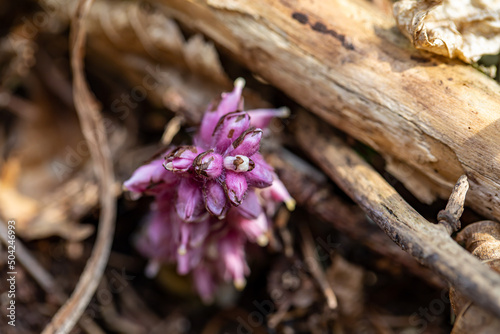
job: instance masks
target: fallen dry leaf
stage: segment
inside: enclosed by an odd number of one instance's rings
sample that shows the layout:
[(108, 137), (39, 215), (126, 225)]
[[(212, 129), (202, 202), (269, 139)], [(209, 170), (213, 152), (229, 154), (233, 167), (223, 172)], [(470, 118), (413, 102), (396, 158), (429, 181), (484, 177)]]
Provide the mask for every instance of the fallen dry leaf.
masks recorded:
[(394, 4), (394, 14), (399, 28), (411, 41), (416, 48), (421, 49), (452, 58), (456, 57), (468, 63), (477, 61), (484, 54), (497, 54), (500, 50), (500, 1), (494, 0), (426, 0), (422, 1), (410, 0), (403, 0)]
[(14, 157), (3, 164), (0, 176), (0, 212), (5, 219), (16, 219), (17, 227), (22, 230), (26, 222), (27, 222), (34, 218), (40, 209), (38, 202), (34, 199), (20, 193), (17, 189), (17, 181), (19, 176), (20, 168), (19, 160)]

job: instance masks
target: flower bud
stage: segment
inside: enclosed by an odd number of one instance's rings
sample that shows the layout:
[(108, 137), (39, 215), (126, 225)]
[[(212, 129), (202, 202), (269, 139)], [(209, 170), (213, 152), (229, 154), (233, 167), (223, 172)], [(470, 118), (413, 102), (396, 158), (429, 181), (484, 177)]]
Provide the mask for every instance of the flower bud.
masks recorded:
[(224, 167), (229, 170), (232, 170), (236, 172), (245, 172), (253, 170), (255, 167), (255, 163), (250, 159), (246, 156), (241, 155), (238, 155), (234, 156), (228, 156), (224, 158)]
[(213, 152), (212, 150), (199, 154), (195, 159), (193, 163), (194, 170), (197, 174), (211, 179), (219, 177), (221, 175), (223, 168), (223, 159), (221, 155)]
[(233, 142), (233, 150), (231, 151), (231, 155), (242, 155), (251, 157), (253, 155), (259, 150), (260, 142), (263, 133), (261, 129), (254, 129), (252, 128), (247, 130), (239, 137)]
[(246, 194), (248, 187), (247, 182), (245, 176), (241, 173), (236, 173), (231, 171), (227, 171), (226, 175), (226, 179), (224, 185), (225, 185), (224, 189), (229, 200), (235, 206), (239, 206), (242, 202)]
[(235, 112), (226, 115), (220, 119), (215, 129), (213, 138), (212, 147), (215, 147), (216, 152), (224, 153), (231, 145), (234, 141), (238, 138), (249, 128), (250, 124), (250, 119), (249, 115), (244, 112)]
[(204, 195), (206, 209), (213, 215), (220, 219), (224, 219), (227, 208), (227, 201), (223, 187), (216, 181), (207, 181), (203, 189), (203, 197)]
[(181, 146), (175, 150), (165, 157), (164, 167), (168, 170), (174, 172), (182, 173), (183, 172), (187, 172), (191, 167), (195, 158), (197, 157), (199, 153), (197, 147), (193, 146)]
[(192, 222), (199, 221), (203, 216), (205, 214), (203, 205), (202, 196), (202, 192), (198, 184), (194, 181), (188, 178), (183, 178), (179, 184), (177, 198), (175, 206), (178, 216), (184, 221), (188, 222)]

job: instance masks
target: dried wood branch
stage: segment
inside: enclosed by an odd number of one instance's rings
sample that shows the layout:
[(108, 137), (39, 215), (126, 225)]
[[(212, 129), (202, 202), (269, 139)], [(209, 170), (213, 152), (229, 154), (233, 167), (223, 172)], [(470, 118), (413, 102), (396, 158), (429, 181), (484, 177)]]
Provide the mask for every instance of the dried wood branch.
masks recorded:
[(441, 210), (438, 214), (438, 222), (444, 225), (448, 230), (450, 234), (460, 229), (461, 225), (460, 218), (464, 210), (464, 205), (466, 197), (467, 192), (469, 188), (469, 184), (466, 176), (462, 175), (457, 182), (451, 194), (448, 202), (446, 206), (445, 210)]
[(253, 1), (199, 0), (154, 0), (165, 11), (183, 23), (206, 34), (262, 78), (283, 91), (326, 121), (379, 151), (389, 163), (389, 169), (420, 199), (429, 203), (438, 195), (446, 199), (459, 176), (466, 174), (471, 184), (467, 200), (474, 209), (489, 217), (500, 218), (500, 173), (500, 133), (497, 128), (500, 117), (500, 88), (497, 83), (469, 66), (413, 49), (410, 44), (396, 29), (394, 19), (383, 13), (369, 2), (360, 0), (309, 1), (305, 0), (285, 1), (257, 0)]
[(109, 255), (114, 232), (114, 223), (116, 211), (114, 188), (114, 173), (111, 160), (111, 155), (105, 129), (97, 103), (92, 95), (84, 77), (83, 64), (84, 48), (86, 37), (85, 19), (90, 9), (93, 0), (80, 0), (72, 24), (71, 65), (73, 72), (73, 95), (77, 112), (81, 123), (82, 131), (87, 142), (94, 164), (94, 169), (101, 186), (100, 195), (101, 211), (97, 239), (90, 257), (75, 289), (71, 296), (53, 318), (43, 331), (44, 334), (55, 333), (67, 333), (71, 330), (82, 314), (96, 289), (103, 274)]
[(308, 262), (309, 269), (321, 288), (322, 291), (326, 299), (328, 307), (332, 310), (338, 308), (338, 302), (334, 292), (329, 282), (326, 277), (326, 275), (320, 267), (320, 263), (316, 260), (314, 247), (314, 243), (309, 227), (301, 226), (301, 234), (303, 239), (302, 246), (303, 256), (314, 261), (314, 263)]
[(333, 225), (337, 230), (373, 251), (401, 265), (408, 271), (434, 287), (441, 289), (448, 287), (446, 282), (427, 268), (421, 265), (410, 255), (399, 248), (396, 244), (389, 242), (388, 236), (374, 224), (369, 221), (363, 211), (355, 204), (347, 203), (338, 196), (334, 195), (334, 188), (328, 184), (327, 178), (323, 173), (296, 156), (282, 148), (279, 152), (266, 157), (277, 169), (281, 179), (298, 205), (304, 207), (312, 214)]
[(295, 133), (299, 142), (306, 153), (355, 201), (360, 205), (363, 209), (401, 248), (409, 253), (419, 261), (449, 281), (455, 288), (474, 302), (500, 317), (500, 276), (462, 248), (450, 237), (446, 228), (441, 224), (433, 225), (419, 214), (367, 163), (350, 148), (328, 130), (320, 126), (318, 121), (305, 113), (301, 113), (298, 118)]

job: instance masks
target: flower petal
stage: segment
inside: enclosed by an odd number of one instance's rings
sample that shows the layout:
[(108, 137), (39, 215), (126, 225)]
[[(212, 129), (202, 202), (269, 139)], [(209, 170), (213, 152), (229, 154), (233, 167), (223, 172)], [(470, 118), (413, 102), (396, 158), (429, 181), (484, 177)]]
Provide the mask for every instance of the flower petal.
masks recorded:
[(194, 248), (199, 247), (202, 245), (208, 235), (210, 231), (210, 222), (208, 218), (207, 216), (207, 218), (200, 222), (195, 224), (189, 224), (191, 231), (190, 235), (189, 246)]
[(145, 193), (156, 194), (164, 188), (163, 185), (170, 185), (177, 182), (177, 177), (165, 169), (162, 165), (164, 159), (158, 159), (152, 161), (149, 163), (139, 167), (132, 175), (129, 179), (124, 182), (124, 185), (127, 190), (137, 193)]
[(199, 132), (195, 139), (195, 144), (208, 149), (211, 142), (214, 131), (221, 117), (231, 112), (243, 109), (243, 102), (241, 96), (242, 90), (245, 84), (244, 79), (238, 78), (235, 82), (233, 91), (229, 93), (222, 93), (221, 100), (217, 103), (212, 103), (212, 104), (205, 113), (201, 123)]
[(273, 181), (273, 171), (272, 167), (267, 164), (259, 153), (255, 153), (251, 158), (255, 164), (255, 168), (249, 172), (243, 173), (245, 176), (250, 187), (265, 188), (272, 185)]
[(212, 150), (199, 154), (195, 159), (193, 163), (194, 170), (198, 175), (212, 179), (220, 176), (223, 170), (223, 159), (221, 155), (213, 152)]
[(235, 112), (226, 115), (220, 119), (214, 131), (211, 146), (215, 148), (216, 152), (224, 153), (229, 146), (243, 133), (249, 128), (250, 124), (250, 117), (244, 112)]
[(230, 171), (227, 171), (226, 176), (225, 185), (224, 189), (227, 197), (231, 203), (235, 206), (239, 206), (242, 202), (246, 195), (248, 187), (246, 179), (244, 173), (238, 173)]
[(224, 191), (223, 187), (215, 180), (211, 180), (206, 182), (203, 188), (203, 193), (205, 202), (205, 206), (207, 210), (212, 214), (220, 219), (223, 219), (227, 210), (227, 200)]
[(249, 190), (247, 195), (245, 199), (242, 204), (235, 209), (236, 212), (242, 216), (249, 219), (254, 219), (258, 217), (263, 211), (257, 195), (254, 190)]
[(205, 265), (201, 264), (193, 270), (193, 278), (195, 287), (203, 301), (208, 304), (212, 302), (214, 294), (216, 290), (216, 284), (214, 276), (209, 267)]
[(234, 284), (238, 289), (243, 289), (246, 283), (245, 275), (249, 270), (245, 260), (245, 253), (244, 248), (245, 240), (235, 231), (229, 231), (226, 235), (219, 240), (219, 254), (221, 255), (223, 266), (223, 276), (226, 281), (233, 280)]
[(229, 114), (227, 113), (233, 112), (239, 109), (243, 109), (241, 93), (246, 83), (244, 79), (240, 77), (235, 80), (234, 84), (234, 88), (232, 92), (228, 93), (223, 93), (221, 102), (219, 103), (218, 110), (224, 115)]
[(272, 119), (276, 117), (283, 118), (287, 118), (290, 114), (290, 109), (286, 107), (275, 109), (257, 109), (245, 111), (250, 115), (251, 119), (251, 125), (259, 128), (264, 129), (268, 127)]
[(178, 194), (176, 204), (176, 211), (180, 218), (184, 221), (188, 222), (192, 222), (196, 221), (200, 219), (204, 212), (202, 197), (201, 186), (195, 181), (189, 178), (183, 178), (180, 183), (178, 189)]
[(260, 142), (263, 133), (261, 129), (249, 129), (239, 136), (233, 143), (233, 150), (229, 153), (234, 156), (239, 155), (247, 156), (249, 157), (255, 154), (259, 150)]
[(284, 202), (286, 206), (289, 211), (293, 211), (296, 205), (295, 201), (291, 196), (284, 185), (275, 173), (273, 173), (273, 184), (268, 188), (262, 191), (265, 197), (269, 192), (269, 197), (274, 201), (280, 202)]
[(169, 237), (168, 228), (165, 220), (165, 216), (158, 213), (157, 211), (148, 216), (145, 224), (140, 232), (134, 240), (134, 244), (137, 250), (144, 256), (156, 259), (161, 258), (165, 261), (169, 252), (168, 247), (168, 243)]
[(194, 159), (201, 153), (201, 149), (194, 146), (181, 146), (175, 150), (165, 157), (164, 168), (172, 172), (180, 173), (187, 172), (192, 166)]
[(257, 218), (253, 219), (248, 219), (242, 216), (237, 217), (235, 220), (235, 224), (247, 237), (251, 242), (255, 242), (262, 246), (266, 246), (269, 241), (267, 234), (268, 228), (268, 219), (265, 213), (263, 211)]
[(189, 241), (192, 237), (193, 230), (195, 225), (187, 223), (183, 223), (181, 227), (181, 237), (180, 244), (177, 251), (177, 272), (182, 275), (186, 274), (190, 271), (198, 266), (203, 257), (203, 247), (190, 247)]
[(255, 163), (250, 159), (246, 156), (242, 155), (237, 155), (235, 156), (227, 156), (225, 157), (223, 162), (224, 168), (237, 172), (245, 172), (250, 171), (255, 167)]

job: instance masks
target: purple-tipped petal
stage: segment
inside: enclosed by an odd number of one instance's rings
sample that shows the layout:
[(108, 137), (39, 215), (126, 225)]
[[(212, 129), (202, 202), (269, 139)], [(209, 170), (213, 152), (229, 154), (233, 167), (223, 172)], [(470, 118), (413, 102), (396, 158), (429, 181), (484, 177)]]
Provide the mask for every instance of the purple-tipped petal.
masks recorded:
[(199, 223), (194, 224), (182, 222), (180, 228), (180, 244), (176, 251), (180, 255), (184, 255), (190, 249), (194, 249), (202, 245), (208, 235), (210, 231), (210, 226), (209, 221), (210, 220), (206, 219)]
[(194, 170), (197, 174), (211, 179), (216, 178), (220, 176), (223, 170), (223, 159), (221, 155), (213, 152), (213, 150), (209, 150), (197, 156), (193, 163)]
[(222, 153), (242, 134), (249, 128), (250, 124), (250, 117), (244, 112), (234, 112), (226, 115), (220, 119), (215, 129), (214, 134), (212, 140), (212, 146), (215, 147), (216, 152)]
[(156, 159), (145, 165), (139, 167), (132, 175), (129, 179), (124, 182), (124, 186), (130, 191), (137, 193), (143, 193), (145, 192), (155, 194), (162, 190), (162, 184), (166, 185), (170, 185), (176, 182), (177, 178), (172, 173), (168, 171), (162, 166), (163, 160), (161, 159)]
[(240, 78), (235, 81), (235, 85), (233, 91), (229, 93), (223, 93), (219, 102), (217, 103), (213, 103), (205, 113), (201, 124), (199, 133), (194, 140), (196, 144), (207, 149), (211, 142), (213, 133), (220, 118), (229, 113), (232, 112), (243, 109), (241, 94), (246, 81)]
[(268, 188), (262, 191), (265, 198), (269, 196), (271, 200), (278, 202), (284, 202), (286, 206), (289, 211), (293, 211), (295, 208), (295, 200), (291, 196), (284, 185), (275, 173), (273, 173), (273, 184)]
[(177, 272), (182, 275), (186, 275), (190, 271), (198, 266), (203, 257), (203, 248), (200, 247), (196, 248), (187, 248), (186, 252), (178, 251), (177, 256)]
[(255, 242), (262, 246), (266, 246), (269, 240), (267, 235), (268, 227), (268, 220), (266, 215), (263, 211), (256, 219), (248, 219), (244, 217), (240, 216), (234, 221), (236, 225), (247, 237), (251, 242)]
[[(155, 200), (151, 206), (151, 210), (159, 212), (167, 217), (173, 211), (172, 209), (174, 206), (175, 200), (177, 196), (176, 191), (174, 191), (175, 187), (168, 187), (162, 192), (156, 195)], [(176, 218), (176, 221), (179, 221), (178, 215)], [(165, 218), (168, 219), (170, 218)]]
[(205, 202), (205, 206), (208, 211), (213, 215), (220, 219), (224, 218), (225, 214), (227, 210), (227, 200), (224, 191), (223, 187), (216, 181), (207, 181), (203, 188), (203, 193)]
[(239, 206), (243, 201), (245, 197), (248, 187), (246, 179), (243, 173), (238, 173), (230, 171), (227, 171), (226, 176), (225, 185), (224, 189), (229, 200), (234, 206)]
[(137, 249), (143, 256), (151, 258), (159, 258), (162, 253), (160, 249), (166, 237), (164, 231), (165, 222), (159, 214), (155, 212), (148, 217), (146, 225), (143, 228), (140, 233), (134, 241), (135, 246)]
[(207, 218), (200, 222), (195, 224), (188, 224), (191, 230), (190, 235), (189, 246), (193, 248), (200, 247), (203, 243), (208, 235), (210, 231), (210, 221), (207, 216)]
[(221, 116), (219, 114), (216, 110), (210, 111), (211, 109), (210, 107), (209, 110), (205, 112), (204, 116), (201, 123), (199, 132), (195, 135), (194, 140), (195, 145), (202, 148), (206, 149), (210, 149), (210, 145), (212, 141), (212, 136), (215, 128)]
[(226, 235), (219, 240), (219, 253), (222, 258), (224, 271), (223, 276), (226, 281), (232, 280), (238, 289), (243, 289), (246, 283), (245, 274), (249, 271), (245, 259), (244, 244), (245, 242), (241, 236), (234, 231), (229, 231)]
[(178, 189), (178, 195), (177, 200), (175, 205), (177, 213), (182, 220), (188, 222), (193, 222), (200, 219), (204, 212), (202, 197), (202, 193), (199, 184), (193, 180), (189, 178), (183, 178), (180, 183)]
[(233, 150), (231, 151), (231, 155), (236, 156), (236, 155), (251, 156), (258, 152), (260, 144), (260, 141), (262, 137), (262, 129), (248, 129), (239, 137), (233, 142)]
[(202, 265), (197, 266), (193, 271), (193, 277), (195, 286), (198, 293), (203, 301), (208, 304), (212, 302), (213, 298), (216, 288), (216, 284), (214, 276), (210, 269), (206, 265)]
[(233, 210), (243, 217), (250, 219), (255, 219), (263, 212), (262, 207), (257, 195), (254, 190), (249, 190), (247, 195), (245, 199), (241, 205)]
[(158, 211), (154, 211), (145, 219), (146, 223), (134, 240), (134, 244), (137, 250), (144, 256), (162, 262), (167, 262), (175, 259), (177, 250), (174, 241), (180, 237), (180, 231), (177, 227), (176, 221), (172, 221), (169, 219), (169, 215)]
[(255, 167), (255, 163), (251, 159), (246, 156), (242, 155), (237, 155), (235, 156), (227, 156), (225, 157), (223, 162), (224, 168), (237, 172), (245, 172), (253, 170)]
[(290, 114), (290, 110), (286, 107), (275, 109), (257, 109), (245, 111), (250, 115), (251, 119), (251, 125), (259, 128), (264, 129), (268, 127), (272, 119), (276, 117), (281, 118), (287, 118)]
[[(218, 121), (214, 130), (212, 134), (217, 137), (220, 133), (225, 133), (227, 138), (234, 140), (250, 126), (250, 116), (244, 111), (235, 111), (222, 116)], [(213, 138), (211, 143), (216, 143)], [(230, 130), (235, 129), (234, 132)]]
[(241, 95), (243, 89), (245, 85), (245, 80), (242, 78), (237, 78), (234, 83), (234, 88), (232, 92), (228, 93), (223, 93), (221, 102), (219, 103), (218, 110), (224, 115), (239, 109), (243, 109), (243, 103)]
[(193, 146), (181, 146), (175, 150), (165, 157), (164, 168), (172, 172), (180, 173), (187, 172), (192, 166), (194, 159), (202, 152), (197, 147)]
[(273, 170), (264, 160), (262, 156), (258, 152), (251, 157), (255, 164), (255, 168), (252, 170), (244, 174), (247, 180), (249, 188), (250, 187), (265, 188), (271, 186), (273, 182)]
[(181, 237), (180, 244), (178, 248), (178, 254), (182, 256), (186, 254), (188, 249), (190, 236), (191, 232), (191, 229), (189, 225), (185, 223), (183, 223), (180, 230), (181, 232)]

